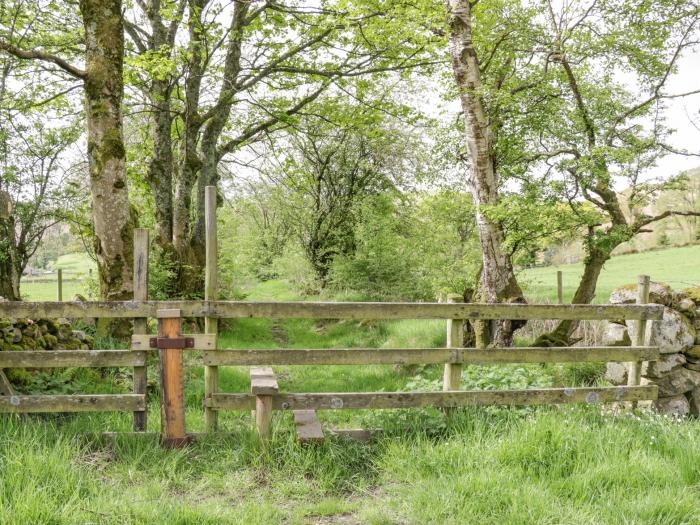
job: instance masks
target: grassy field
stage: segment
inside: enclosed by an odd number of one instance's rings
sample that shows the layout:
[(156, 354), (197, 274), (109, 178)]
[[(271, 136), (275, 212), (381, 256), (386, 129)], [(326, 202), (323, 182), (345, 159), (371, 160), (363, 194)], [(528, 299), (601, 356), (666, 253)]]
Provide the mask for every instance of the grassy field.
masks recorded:
[[(99, 437), (100, 431), (130, 431), (130, 416), (122, 414), (55, 416), (0, 416), (0, 524), (261, 524), (370, 525), (473, 524), (700, 524), (700, 422), (678, 421), (642, 413), (614, 415), (595, 407), (489, 408), (444, 412), (434, 409), (383, 411), (332, 411), (319, 413), (324, 426), (381, 428), (385, 431), (372, 443), (360, 443), (333, 437), (321, 446), (300, 446), (295, 442), (291, 414), (276, 414), (271, 446), (264, 451), (254, 438), (249, 413), (221, 412), (220, 427), (228, 433), (213, 435), (182, 451), (163, 451), (153, 439), (124, 436), (108, 442)], [(225, 347), (438, 346), (445, 344), (444, 323), (432, 321), (364, 322), (273, 321), (242, 318), (227, 325), (220, 341)], [(284, 391), (415, 390), (440, 389), (441, 367), (396, 368), (389, 366), (275, 367)], [(465, 388), (518, 388), (598, 383), (600, 366), (516, 366), (466, 367), (462, 379)], [(104, 375), (98, 370), (70, 370), (60, 377), (41, 373), (27, 389), (64, 393), (66, 383), (83, 392), (128, 390), (129, 370)], [(186, 375), (187, 427), (192, 432), (202, 431), (203, 374), (200, 359), (189, 354)], [(247, 367), (221, 367), (221, 391), (244, 392), (250, 388)], [(286, 284), (272, 280), (250, 290), (250, 300), (297, 298)], [(150, 396), (149, 431), (159, 431), (158, 401), (154, 392)], [(156, 362), (150, 362), (149, 377), (156, 377)]]
[[(624, 284), (635, 283), (638, 275), (647, 274), (651, 276), (652, 281), (665, 282), (675, 289), (681, 289), (693, 286), (700, 286), (700, 245), (696, 245), (613, 257), (606, 264), (599, 278), (595, 303), (607, 303), (611, 290)], [(557, 300), (557, 289), (556, 272), (560, 269), (563, 273), (564, 295), (565, 302), (570, 301), (583, 271), (583, 263), (527, 269), (521, 272), (518, 277), (530, 301), (547, 299), (553, 301)]]
[[(51, 271), (62, 269), (64, 273), (63, 294), (64, 300), (70, 300), (77, 294), (86, 295), (86, 287), (83, 281), (87, 277), (90, 270), (96, 271), (96, 264), (86, 254), (78, 253), (61, 255), (51, 266)], [(45, 276), (26, 277), (21, 280), (21, 292), (23, 300), (36, 301), (52, 301), (57, 299), (57, 284), (55, 272), (53, 274)], [(34, 281), (52, 279), (51, 283)]]

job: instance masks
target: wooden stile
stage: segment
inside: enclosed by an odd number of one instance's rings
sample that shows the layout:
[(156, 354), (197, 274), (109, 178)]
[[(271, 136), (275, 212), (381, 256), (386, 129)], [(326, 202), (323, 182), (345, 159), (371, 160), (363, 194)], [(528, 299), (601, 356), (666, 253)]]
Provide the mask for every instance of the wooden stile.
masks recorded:
[[(457, 390), (460, 384), (462, 368), (462, 364), (458, 363), (449, 362), (444, 365), (443, 382), (443, 390), (447, 391), (452, 390)], [(449, 319), (447, 322), (447, 335), (446, 344), (447, 348), (459, 348), (463, 346), (463, 336), (464, 338), (463, 325), (464, 321), (460, 319)], [(448, 302), (453, 303), (458, 302), (459, 296), (452, 296), (448, 298)]]
[[(217, 275), (218, 249), (216, 211), (217, 191), (216, 186), (206, 186), (205, 191), (205, 239), (206, 243), (205, 282), (205, 301), (216, 301), (218, 297), (218, 280)], [(212, 394), (218, 392), (219, 376), (217, 366), (205, 365), (204, 374), (205, 398), (210, 398)], [(216, 431), (218, 424), (218, 412), (205, 407), (205, 426), (208, 432)], [(205, 320), (205, 333), (214, 335), (214, 348), (218, 347), (216, 341), (218, 330), (218, 318), (207, 316)]]
[[(263, 442), (265, 443), (269, 440), (273, 413), (273, 396), (277, 394), (279, 389), (275, 375), (271, 367), (261, 367), (250, 369), (251, 385), (251, 393), (254, 397), (255, 401), (255, 421), (258, 434)], [(208, 399), (210, 399), (219, 394), (214, 394)]]
[[(183, 348), (166, 348), (159, 351), (160, 363), (161, 424), (162, 442), (169, 447), (177, 447), (184, 446), (188, 441), (185, 428), (184, 385)], [(160, 310), (158, 314), (158, 337), (177, 339), (181, 337), (181, 318), (179, 310)]]
[[(148, 300), (148, 276), (149, 254), (149, 230), (140, 228), (134, 230), (134, 300), (143, 301)], [(147, 365), (144, 361), (143, 365), (133, 367), (133, 390), (135, 394), (146, 395), (147, 391)], [(145, 431), (147, 427), (147, 410), (133, 412), (133, 425), (134, 431)], [(148, 334), (147, 318), (134, 318), (133, 334)], [(132, 344), (132, 350), (136, 350)]]
[(324, 434), (315, 410), (297, 410), (292, 412), (296, 429), (298, 441), (303, 444), (309, 444), (314, 443), (316, 444), (323, 443), (324, 439)]

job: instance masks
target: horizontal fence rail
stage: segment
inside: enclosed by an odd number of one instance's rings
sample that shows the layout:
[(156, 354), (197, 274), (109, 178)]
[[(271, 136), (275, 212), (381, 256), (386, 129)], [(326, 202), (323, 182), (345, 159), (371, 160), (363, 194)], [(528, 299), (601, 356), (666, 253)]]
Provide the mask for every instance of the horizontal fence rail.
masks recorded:
[(0, 396), (0, 412), (21, 413), (60, 412), (95, 412), (106, 411), (131, 412), (146, 409), (146, 396), (135, 394), (100, 394), (98, 395), (24, 395)]
[[(272, 408), (276, 410), (310, 410), (359, 409), (391, 409), (415, 407), (448, 407), (498, 405), (525, 405), (614, 402), (654, 399), (658, 396), (658, 387), (654, 385), (640, 386), (587, 388), (563, 388), (512, 390), (484, 390), (428, 392), (297, 393), (293, 394), (279, 394), (272, 396)], [(250, 410), (256, 408), (256, 394), (233, 394), (215, 393), (205, 401), (205, 406), (217, 410)]]
[(203, 355), (204, 365), (213, 366), (292, 365), (352, 365), (375, 364), (424, 364), (447, 363), (475, 364), (564, 362), (601, 362), (605, 361), (620, 362), (636, 359), (641, 360), (658, 360), (659, 352), (658, 347), (621, 347), (554, 347), (550, 348), (526, 347), (478, 349), (472, 348), (354, 348), (324, 349), (256, 349), (207, 351)]
[(105, 302), (96, 301), (92, 302), (44, 302), (40, 303), (0, 302), (0, 317), (50, 318), (54, 317), (81, 318), (133, 318), (156, 317), (158, 309), (179, 309), (183, 317), (234, 318), (307, 318), (330, 319), (464, 319), (472, 320), (509, 319), (533, 320), (538, 319), (587, 320), (661, 320), (663, 307), (659, 305), (574, 305), (443, 303), (314, 302), (252, 302), (230, 301), (143, 301)]
[(50, 368), (73, 367), (79, 368), (102, 367), (146, 366), (146, 353), (141, 351), (117, 350), (56, 350), (54, 351), (14, 351), (0, 352), (0, 368)]

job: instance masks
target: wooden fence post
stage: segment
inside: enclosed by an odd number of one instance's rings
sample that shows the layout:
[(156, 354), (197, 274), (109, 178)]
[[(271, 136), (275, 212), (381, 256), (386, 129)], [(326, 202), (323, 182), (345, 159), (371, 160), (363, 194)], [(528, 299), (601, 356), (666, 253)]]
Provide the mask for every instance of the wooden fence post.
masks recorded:
[(63, 278), (62, 269), (59, 268), (57, 271), (57, 301), (61, 302), (62, 300), (63, 302)]
[(558, 304), (563, 304), (563, 272), (561, 271), (557, 271), (557, 290)]
[[(146, 301), (148, 298), (148, 274), (149, 252), (149, 230), (140, 228), (134, 230), (134, 301)], [(147, 392), (147, 366), (139, 366), (133, 368), (133, 390), (134, 394), (140, 394), (146, 396)], [(143, 411), (133, 412), (133, 425), (134, 431), (145, 431), (147, 427), (147, 408)], [(148, 334), (147, 322), (147, 318), (135, 318), (133, 334)]]
[[(463, 347), (463, 325), (464, 321), (461, 319), (447, 319), (447, 339), (446, 348), (459, 348)], [(443, 390), (446, 391), (459, 389), (461, 377), (462, 365), (459, 363), (446, 363), (444, 368), (443, 383)], [(453, 303), (459, 302), (462, 298), (456, 295), (452, 295), (448, 298), (448, 302)]]
[[(216, 220), (217, 190), (216, 186), (206, 186), (205, 191), (205, 228), (206, 250), (205, 277), (205, 301), (214, 301), (218, 299), (218, 282), (217, 275), (218, 251), (217, 224)], [(218, 392), (219, 385), (218, 366), (205, 366), (204, 372), (205, 392), (205, 400), (210, 399), (212, 395)], [(216, 431), (218, 424), (218, 411), (205, 406), (205, 427), (208, 432)], [(209, 334), (218, 334), (218, 318), (205, 317), (205, 332)], [(214, 341), (214, 349), (218, 349), (218, 335)]]
[[(647, 275), (640, 275), (638, 279), (637, 295), (636, 304), (645, 304), (649, 302), (650, 284), (650, 277)], [(628, 386), (636, 386), (640, 384), (641, 378), (642, 361), (635, 361), (629, 363)], [(635, 340), (632, 343), (633, 346), (645, 346), (646, 340), (646, 331), (647, 319), (641, 319), (637, 322), (637, 328)], [(636, 407), (636, 402), (632, 402), (632, 407)]]
[[(161, 422), (161, 435), (163, 444), (168, 447), (181, 447), (188, 443), (185, 426), (183, 348), (159, 348), (160, 368)], [(158, 338), (176, 339), (181, 337), (181, 311), (177, 309), (166, 309), (157, 311), (158, 323)]]

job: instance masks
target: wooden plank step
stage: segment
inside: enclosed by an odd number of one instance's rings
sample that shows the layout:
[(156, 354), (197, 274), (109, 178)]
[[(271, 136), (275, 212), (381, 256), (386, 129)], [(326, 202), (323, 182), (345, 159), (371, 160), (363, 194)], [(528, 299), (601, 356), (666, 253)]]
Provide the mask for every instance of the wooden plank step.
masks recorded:
[(374, 429), (352, 428), (333, 428), (328, 431), (329, 434), (354, 440), (364, 442), (370, 441), (377, 435), (381, 434), (382, 429), (378, 428)]
[(251, 393), (255, 395), (274, 395), (278, 393), (279, 389), (276, 377), (271, 367), (259, 367), (257, 368), (251, 368), (250, 372), (251, 382)]
[(323, 443), (324, 439), (324, 434), (316, 414), (316, 410), (293, 410), (294, 421), (299, 442), (303, 444), (306, 443)]

